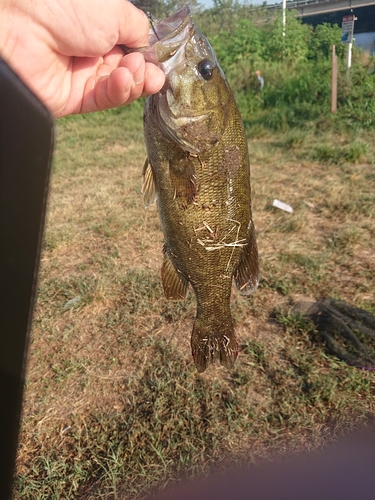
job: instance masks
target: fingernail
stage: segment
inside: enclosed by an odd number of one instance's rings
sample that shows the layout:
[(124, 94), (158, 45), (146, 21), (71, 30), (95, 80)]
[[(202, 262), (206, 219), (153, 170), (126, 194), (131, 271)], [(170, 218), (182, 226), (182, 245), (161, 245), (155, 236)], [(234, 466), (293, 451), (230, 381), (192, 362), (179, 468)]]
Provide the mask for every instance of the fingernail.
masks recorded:
[(143, 83), (144, 82), (145, 70), (144, 64), (141, 64), (138, 69), (133, 75), (133, 80), (135, 85), (139, 85)]
[(136, 76), (135, 75), (133, 80), (135, 85), (138, 85), (144, 82), (144, 78), (142, 76), (142, 78), (138, 80)]

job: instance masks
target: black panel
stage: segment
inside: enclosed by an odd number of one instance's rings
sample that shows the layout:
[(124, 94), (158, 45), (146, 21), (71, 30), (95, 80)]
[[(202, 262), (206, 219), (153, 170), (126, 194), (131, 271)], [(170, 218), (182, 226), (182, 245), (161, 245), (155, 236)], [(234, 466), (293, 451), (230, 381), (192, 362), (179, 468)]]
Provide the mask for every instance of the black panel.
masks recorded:
[(25, 364), (29, 333), (35, 296), (37, 274), (39, 262), (53, 143), (53, 121), (49, 112), (0, 58), (0, 499), (11, 498), (11, 486), (18, 435), (25, 371)]

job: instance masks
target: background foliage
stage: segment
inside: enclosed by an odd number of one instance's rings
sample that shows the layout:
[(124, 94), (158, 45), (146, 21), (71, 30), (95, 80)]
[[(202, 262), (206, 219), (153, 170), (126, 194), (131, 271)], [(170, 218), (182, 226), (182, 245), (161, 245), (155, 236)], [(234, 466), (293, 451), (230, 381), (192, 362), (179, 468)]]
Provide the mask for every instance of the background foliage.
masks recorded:
[[(347, 46), (341, 43), (341, 27), (324, 22), (315, 26), (303, 23), (296, 15), (295, 11), (287, 11), (286, 29), (283, 35), (282, 12), (272, 13), (263, 6), (255, 6), (235, 0), (215, 0), (212, 8), (204, 10), (196, 0), (189, 2), (197, 25), (210, 41), (233, 90), (249, 134), (262, 134), (266, 130), (283, 132), (295, 127), (309, 129), (324, 128), (339, 131), (362, 128), (368, 129), (373, 127), (375, 106), (373, 100), (375, 89), (374, 58), (354, 46), (351, 71), (348, 75), (346, 68)], [(135, 4), (146, 12), (150, 12), (157, 18), (168, 16), (187, 3), (183, 0), (134, 0)], [(339, 80), (338, 113), (333, 117), (330, 112), (331, 80), (331, 61), (332, 45), (336, 46), (339, 64)], [(259, 84), (256, 74), (257, 70), (261, 71), (265, 84), (263, 92), (259, 92)]]
[[(287, 11), (285, 37), (283, 33), (281, 12), (266, 22), (263, 7), (250, 9), (229, 0), (215, 0), (215, 8), (198, 13), (195, 17), (199, 27), (208, 37), (234, 92), (249, 133), (261, 133), (265, 130), (284, 131), (294, 127), (311, 129), (323, 127), (338, 131), (350, 128), (372, 128), (374, 124), (374, 110), (373, 97), (375, 89), (374, 58), (354, 46), (351, 71), (348, 75), (346, 68), (347, 46), (341, 43), (341, 28), (336, 24), (323, 23), (315, 27), (302, 23), (294, 11)], [(332, 45), (336, 46), (339, 65), (339, 81), (338, 112), (336, 116), (330, 114), (331, 78), (331, 61)], [(260, 93), (256, 70), (260, 70), (265, 81), (264, 90)]]

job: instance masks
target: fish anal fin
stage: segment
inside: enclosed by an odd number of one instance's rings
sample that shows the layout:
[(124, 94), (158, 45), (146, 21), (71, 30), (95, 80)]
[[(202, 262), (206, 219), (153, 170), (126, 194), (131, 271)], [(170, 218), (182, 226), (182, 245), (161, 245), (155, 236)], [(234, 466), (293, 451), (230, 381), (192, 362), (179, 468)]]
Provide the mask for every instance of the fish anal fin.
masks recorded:
[(178, 272), (167, 255), (164, 255), (164, 259), (161, 271), (162, 283), (165, 297), (169, 300), (182, 300), (186, 298), (188, 291), (188, 283), (181, 273)]
[(174, 194), (175, 198), (180, 199), (185, 203), (192, 203), (197, 194), (198, 191), (196, 179), (196, 172), (193, 160), (190, 155), (184, 155), (170, 163), (169, 169), (171, 182), (174, 189)]
[(142, 196), (143, 194), (143, 201), (145, 208), (150, 207), (156, 200), (157, 196), (155, 184), (154, 177), (151, 165), (147, 157), (144, 164), (142, 175), (143, 175), (143, 181), (141, 191)]
[(234, 278), (237, 289), (244, 295), (249, 295), (255, 291), (259, 282), (259, 269), (258, 252), (255, 233), (255, 229), (252, 221), (250, 221), (249, 231), (246, 245), (243, 248), (239, 264), (234, 273)]

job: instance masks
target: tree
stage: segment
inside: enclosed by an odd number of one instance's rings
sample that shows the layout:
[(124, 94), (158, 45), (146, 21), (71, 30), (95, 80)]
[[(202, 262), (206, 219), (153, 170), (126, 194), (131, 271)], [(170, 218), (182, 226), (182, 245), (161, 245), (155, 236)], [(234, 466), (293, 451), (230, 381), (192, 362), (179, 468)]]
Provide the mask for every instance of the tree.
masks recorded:
[(282, 13), (279, 14), (273, 26), (265, 29), (263, 42), (264, 44), (264, 59), (272, 61), (281, 61), (293, 65), (305, 59), (308, 53), (308, 45), (312, 30), (311, 26), (302, 23), (296, 16), (294, 11), (286, 11), (286, 25), (285, 36), (283, 36), (283, 32)]
[(332, 25), (328, 23), (324, 23), (316, 26), (312, 34), (309, 45), (309, 51), (308, 55), (309, 59), (319, 60), (331, 57), (332, 45), (336, 45), (336, 54), (340, 57), (344, 55), (345, 51), (345, 46), (341, 42), (342, 29), (336, 24)]

